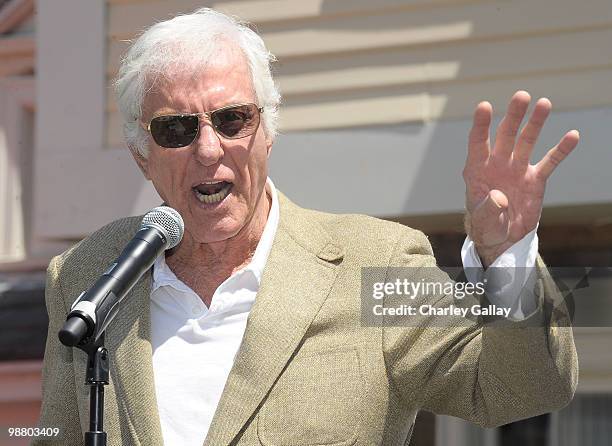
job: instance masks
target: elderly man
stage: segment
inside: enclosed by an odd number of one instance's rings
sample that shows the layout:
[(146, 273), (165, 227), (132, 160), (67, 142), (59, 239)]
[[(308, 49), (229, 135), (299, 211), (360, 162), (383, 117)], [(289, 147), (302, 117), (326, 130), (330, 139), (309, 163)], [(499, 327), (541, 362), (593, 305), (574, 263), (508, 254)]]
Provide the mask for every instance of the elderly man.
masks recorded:
[[(552, 326), (543, 302), (555, 293), (537, 256), (537, 228), (547, 177), (578, 143), (578, 132), (568, 132), (537, 165), (529, 165), (530, 154), (552, 105), (540, 98), (523, 130), (518, 132), (531, 98), (525, 91), (515, 93), (498, 131), (494, 149), (488, 145), (492, 108), (487, 101), (477, 105), (464, 174), (467, 190), (467, 238), (463, 253), (465, 266), (488, 266), (498, 262), (538, 269), (533, 300), (501, 295), (501, 303), (512, 310), (507, 329), (471, 323), (442, 327), (430, 325), (364, 327), (360, 315), (361, 267), (413, 267), (424, 275), (436, 265), (427, 237), (414, 229), (364, 216), (327, 214), (299, 208), (277, 190), (268, 176), (268, 161), (276, 132), (279, 97), (270, 73), (271, 56), (258, 36), (245, 25), (207, 8), (151, 26), (132, 46), (123, 60), (117, 82), (118, 101), (125, 119), (125, 136), (136, 162), (165, 203), (179, 211), (185, 222), (185, 234), (180, 246), (160, 257), (123, 302), (122, 312), (108, 328), (106, 341), (111, 357), (111, 383), (107, 390), (105, 420), (110, 444), (175, 445), (407, 445), (418, 409), (461, 417), (484, 426), (494, 426), (559, 408), (571, 401), (577, 380), (577, 361), (571, 329)], [(110, 223), (49, 264), (47, 298), (50, 323), (45, 360), (41, 426), (60, 427), (57, 445), (81, 444), (88, 420), (88, 395), (84, 380), (86, 356), (60, 345), (56, 336), (74, 299), (108, 266), (139, 227), (140, 218), (127, 218)], [(448, 295), (426, 296), (434, 305), (448, 304)]]

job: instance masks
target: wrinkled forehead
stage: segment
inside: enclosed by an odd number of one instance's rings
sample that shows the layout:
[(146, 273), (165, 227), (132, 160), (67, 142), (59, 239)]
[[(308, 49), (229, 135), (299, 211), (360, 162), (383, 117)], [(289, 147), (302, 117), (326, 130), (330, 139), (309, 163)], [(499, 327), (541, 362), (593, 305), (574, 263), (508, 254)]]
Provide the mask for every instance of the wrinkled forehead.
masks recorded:
[(240, 102), (256, 102), (251, 74), (247, 59), (242, 50), (236, 44), (228, 44), (218, 46), (205, 57), (179, 59), (177, 63), (164, 68), (158, 72), (153, 72), (149, 77), (146, 91), (143, 102), (143, 117), (147, 117), (164, 107), (170, 110), (195, 112), (194, 107), (209, 110), (233, 103)]

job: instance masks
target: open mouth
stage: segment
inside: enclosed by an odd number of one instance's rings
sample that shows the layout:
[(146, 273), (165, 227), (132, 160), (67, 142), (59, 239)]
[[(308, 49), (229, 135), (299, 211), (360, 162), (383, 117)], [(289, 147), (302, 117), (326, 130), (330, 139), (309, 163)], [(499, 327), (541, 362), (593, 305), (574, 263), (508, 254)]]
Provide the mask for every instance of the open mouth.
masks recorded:
[(232, 187), (232, 183), (221, 181), (210, 181), (212, 182), (207, 182), (197, 185), (192, 188), (198, 200), (203, 203), (212, 204), (220, 202), (227, 197)]

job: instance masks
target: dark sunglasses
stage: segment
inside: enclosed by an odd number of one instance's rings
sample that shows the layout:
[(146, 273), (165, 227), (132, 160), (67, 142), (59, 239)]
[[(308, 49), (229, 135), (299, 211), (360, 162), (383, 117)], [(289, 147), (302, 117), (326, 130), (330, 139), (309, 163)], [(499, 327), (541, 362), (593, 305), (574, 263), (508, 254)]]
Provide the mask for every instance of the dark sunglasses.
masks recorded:
[(208, 112), (185, 114), (171, 114), (156, 116), (147, 124), (142, 124), (145, 129), (150, 132), (153, 139), (159, 146), (167, 148), (178, 148), (190, 145), (198, 137), (201, 117), (206, 116), (219, 136), (228, 139), (237, 139), (249, 136), (256, 132), (260, 123), (260, 114), (264, 109), (252, 103), (230, 105)]

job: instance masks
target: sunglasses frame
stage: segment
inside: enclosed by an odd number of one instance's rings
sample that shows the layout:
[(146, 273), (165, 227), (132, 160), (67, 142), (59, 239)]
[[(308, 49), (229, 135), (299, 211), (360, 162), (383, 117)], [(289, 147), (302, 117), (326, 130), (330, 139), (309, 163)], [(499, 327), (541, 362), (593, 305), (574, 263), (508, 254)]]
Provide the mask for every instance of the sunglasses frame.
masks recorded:
[[(151, 132), (151, 122), (156, 118), (172, 116), (198, 116), (198, 124), (197, 131), (192, 141), (188, 144), (184, 146), (172, 147), (159, 146), (168, 149), (174, 149), (187, 147), (193, 143), (198, 138), (200, 130), (202, 117), (206, 117), (211, 126), (220, 138), (231, 140), (244, 138), (252, 135), (256, 133), (261, 123), (261, 114), (264, 110), (264, 107), (260, 107), (254, 103), (238, 103), (236, 104), (231, 104), (211, 111), (195, 113), (171, 113), (155, 115), (146, 123), (140, 121), (141, 126), (150, 134), (153, 141), (157, 144)], [(213, 123), (212, 119), (212, 115), (218, 112), (225, 111), (229, 109), (236, 108), (243, 106), (254, 106), (258, 113), (258, 122), (252, 133), (237, 137), (229, 137), (220, 132)]]

